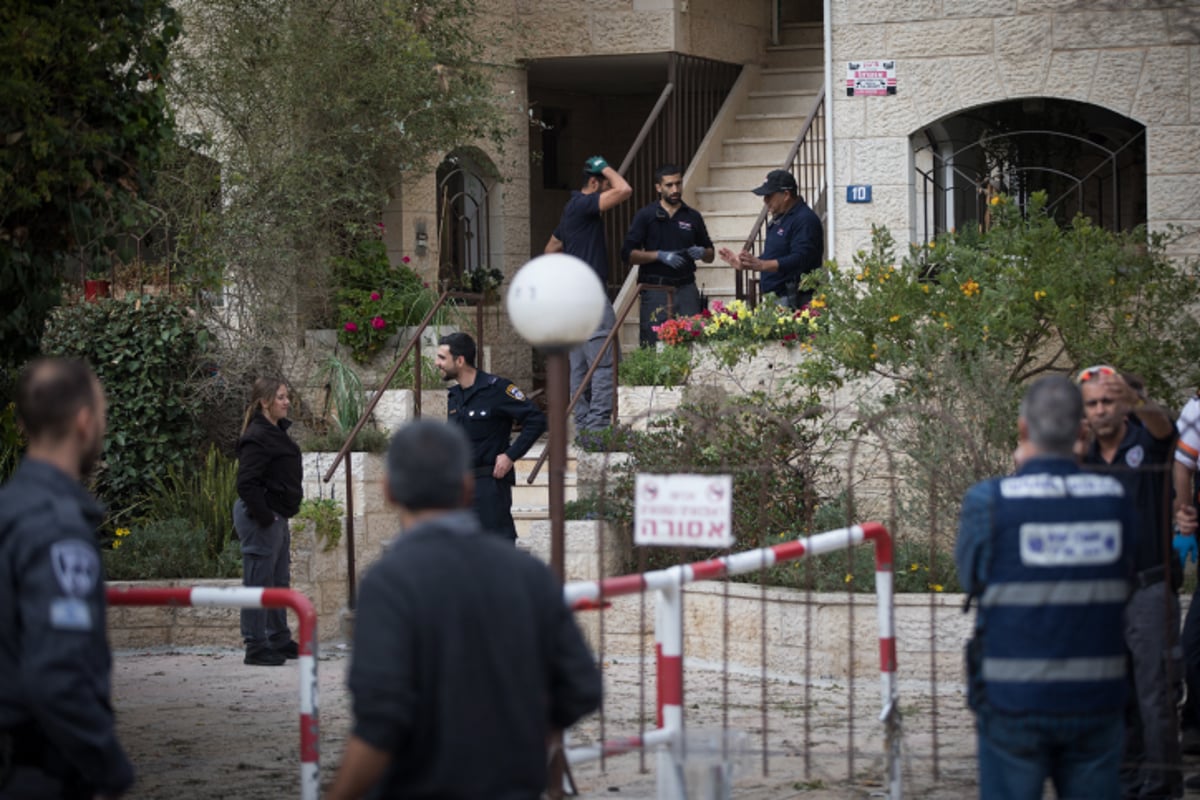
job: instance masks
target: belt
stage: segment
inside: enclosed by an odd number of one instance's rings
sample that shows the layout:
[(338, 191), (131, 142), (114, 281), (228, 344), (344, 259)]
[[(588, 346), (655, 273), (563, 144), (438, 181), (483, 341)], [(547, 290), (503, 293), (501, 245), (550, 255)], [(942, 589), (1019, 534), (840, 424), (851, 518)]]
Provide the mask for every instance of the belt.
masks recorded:
[(672, 287), (678, 288), (694, 283), (694, 278), (689, 277), (677, 279), (665, 278), (657, 276), (650, 276), (643, 278), (639, 277), (639, 283), (657, 286)]
[(1163, 581), (1165, 576), (1165, 571), (1163, 565), (1158, 565), (1136, 573), (1134, 579), (1134, 583), (1138, 589), (1144, 589)]

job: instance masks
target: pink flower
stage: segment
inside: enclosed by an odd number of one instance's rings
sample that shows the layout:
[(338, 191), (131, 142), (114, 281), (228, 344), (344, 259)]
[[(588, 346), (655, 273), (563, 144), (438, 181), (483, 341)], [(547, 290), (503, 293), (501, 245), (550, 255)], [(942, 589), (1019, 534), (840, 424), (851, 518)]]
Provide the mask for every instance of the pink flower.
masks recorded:
[(406, 264), (410, 263), (411, 259), (407, 256), (403, 256), (401, 260), (402, 260), (402, 263)]
[(376, 292), (372, 292), (370, 295), (370, 299), (373, 301), (380, 301), (381, 297), (380, 293)]
[(347, 332), (358, 332), (358, 326), (353, 322), (346, 322), (343, 329)]
[(384, 319), (380, 316), (376, 316), (371, 322), (372, 327), (376, 330), (381, 330), (386, 327), (386, 323)]

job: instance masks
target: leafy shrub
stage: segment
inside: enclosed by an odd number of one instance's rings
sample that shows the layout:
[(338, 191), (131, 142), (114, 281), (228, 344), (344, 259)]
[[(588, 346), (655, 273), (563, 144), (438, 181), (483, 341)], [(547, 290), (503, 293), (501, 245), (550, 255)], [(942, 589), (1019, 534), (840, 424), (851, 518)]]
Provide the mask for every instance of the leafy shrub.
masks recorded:
[(155, 487), (140, 510), (146, 522), (174, 519), (182, 519), (206, 531), (206, 554), (214, 559), (223, 551), (228, 541), (236, 540), (231, 511), (238, 496), (236, 488), (237, 461), (220, 453), (215, 446), (211, 445), (202, 465), (191, 465), (181, 468), (171, 465), (163, 478), (156, 480)]
[[(343, 433), (332, 429), (321, 433), (309, 433), (301, 438), (300, 443), (302, 450), (306, 452), (339, 452), (349, 431)], [(388, 434), (372, 427), (364, 427), (355, 439), (351, 450), (356, 452), (385, 453), (389, 442)]]
[(220, 555), (215, 557), (208, 553), (207, 532), (187, 519), (173, 518), (157, 521), (134, 527), (114, 541), (111, 548), (101, 550), (107, 578), (111, 580), (156, 580), (186, 578), (235, 578), (241, 575), (240, 547), (235, 538), (226, 546)]
[(197, 400), (189, 386), (208, 343), (208, 333), (183, 304), (166, 298), (149, 297), (123, 300), (106, 300), (55, 309), (41, 343), (46, 354), (80, 357), (91, 364), (102, 381), (108, 400), (108, 434), (95, 490), (116, 511), (133, 506), (147, 488), (166, 476), (169, 468), (181, 470), (198, 445)]
[(328, 552), (333, 551), (339, 544), (342, 534), (342, 523), (345, 513), (342, 503), (332, 498), (304, 499), (294, 519), (309, 521), (313, 523), (317, 543), (324, 542), (323, 551)]
[(683, 347), (667, 347), (657, 348), (652, 346), (639, 348), (627, 354), (622, 354), (619, 366), (619, 381), (621, 385), (648, 385), (670, 387), (684, 385), (691, 370), (691, 350)]

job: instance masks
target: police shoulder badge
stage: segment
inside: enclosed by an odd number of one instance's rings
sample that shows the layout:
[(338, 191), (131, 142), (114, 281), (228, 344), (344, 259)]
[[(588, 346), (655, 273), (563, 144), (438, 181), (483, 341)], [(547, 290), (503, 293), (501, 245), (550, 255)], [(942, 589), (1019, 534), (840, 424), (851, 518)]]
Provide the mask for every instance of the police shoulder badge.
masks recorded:
[(49, 550), (55, 576), (65, 596), (78, 598), (87, 597), (98, 583), (100, 572), (99, 559), (95, 549), (86, 543), (75, 539), (64, 539), (53, 544)]
[(525, 401), (527, 398), (519, 388), (514, 384), (510, 383), (506, 390), (506, 394), (519, 401)]

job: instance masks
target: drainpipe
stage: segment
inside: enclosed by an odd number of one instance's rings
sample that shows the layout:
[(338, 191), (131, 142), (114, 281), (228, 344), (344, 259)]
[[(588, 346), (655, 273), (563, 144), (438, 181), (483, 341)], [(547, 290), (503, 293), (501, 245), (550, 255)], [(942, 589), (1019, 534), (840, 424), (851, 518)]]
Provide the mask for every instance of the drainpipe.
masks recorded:
[(827, 203), (826, 248), (827, 258), (831, 260), (836, 258), (836, 218), (837, 199), (834, 192), (834, 110), (836, 93), (833, 81), (832, 40), (832, 0), (823, 0), (823, 15), (825, 67), (824, 79), (826, 90), (825, 126), (826, 152), (825, 164), (827, 193)]

